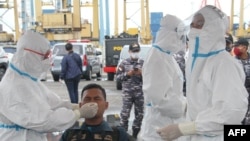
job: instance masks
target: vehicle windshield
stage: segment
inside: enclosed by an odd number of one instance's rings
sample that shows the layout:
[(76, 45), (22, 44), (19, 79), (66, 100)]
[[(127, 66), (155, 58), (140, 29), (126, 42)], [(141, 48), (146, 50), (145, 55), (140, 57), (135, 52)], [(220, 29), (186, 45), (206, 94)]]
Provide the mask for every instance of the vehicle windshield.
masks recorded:
[[(52, 54), (56, 54), (58, 56), (63, 56), (67, 54), (68, 53), (65, 48), (65, 45), (56, 45), (53, 49), (53, 50)], [(73, 45), (73, 51), (78, 54), (81, 54), (81, 45)]]

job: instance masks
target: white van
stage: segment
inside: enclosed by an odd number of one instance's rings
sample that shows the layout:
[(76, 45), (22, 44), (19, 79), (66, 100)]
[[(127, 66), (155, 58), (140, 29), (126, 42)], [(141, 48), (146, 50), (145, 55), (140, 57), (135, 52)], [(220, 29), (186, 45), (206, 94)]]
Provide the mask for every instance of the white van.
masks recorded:
[[(119, 65), (122, 61), (123, 60), (130, 57), (129, 52), (129, 45), (124, 45), (120, 53), (120, 57), (119, 59), (117, 67), (118, 65), (119, 67)], [(151, 44), (149, 45), (140, 45), (140, 47), (139, 58), (145, 60), (146, 57), (149, 50), (152, 46)], [(121, 90), (122, 89), (122, 85), (120, 81), (117, 79), (116, 80), (116, 86), (117, 90)]]
[[(82, 77), (86, 79), (87, 80), (91, 80), (92, 78), (92, 74), (96, 74), (97, 77), (101, 77), (101, 65), (98, 56), (98, 54), (96, 54), (95, 48), (92, 43), (80, 42), (74, 42), (70, 43), (73, 45), (73, 51), (78, 54), (79, 54), (82, 59), (82, 67), (83, 73)], [(68, 53), (65, 48), (65, 44), (67, 43), (58, 43), (54, 45), (52, 49), (52, 63), (51, 71), (54, 81), (59, 81), (59, 77), (61, 72), (61, 62), (63, 58), (63, 56), (67, 54)]]

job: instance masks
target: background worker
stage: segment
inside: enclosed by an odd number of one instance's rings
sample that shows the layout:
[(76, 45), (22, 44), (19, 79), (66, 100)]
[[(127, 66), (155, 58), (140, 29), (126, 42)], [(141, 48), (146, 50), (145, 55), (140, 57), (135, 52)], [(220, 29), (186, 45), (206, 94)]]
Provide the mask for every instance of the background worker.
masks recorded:
[(248, 48), (249, 44), (248, 40), (243, 38), (244, 39), (239, 39), (238, 41), (234, 43), (234, 47), (235, 49), (233, 50), (237, 50), (236, 56), (235, 57), (239, 60), (240, 64), (242, 64), (246, 77), (245, 84), (245, 86), (249, 94), (250, 94), (250, 54), (248, 52)]
[[(160, 141), (161, 137), (156, 132), (157, 128), (163, 127), (164, 125), (169, 124), (176, 123), (185, 119), (186, 100), (183, 93), (183, 87), (184, 77), (180, 67), (174, 57), (180, 50), (185, 50), (186, 44), (186, 35), (188, 30), (185, 31), (185, 27), (181, 20), (175, 16), (168, 14), (162, 18), (161, 22), (160, 27), (157, 34), (155, 43), (149, 52), (144, 62), (142, 72), (143, 80), (143, 91), (145, 99), (145, 115), (143, 121), (140, 137), (143, 141), (151, 141), (155, 140)], [(182, 25), (182, 27), (178, 27), (178, 25)]]
[(173, 55), (174, 58), (178, 64), (182, 72), (183, 76), (183, 89), (182, 87), (183, 91), (183, 95), (186, 96), (186, 87), (185, 72), (185, 61), (186, 63), (185, 58), (186, 53), (185, 49), (183, 50), (181, 50), (174, 54)]
[(67, 87), (67, 88), (71, 102), (72, 103), (78, 103), (78, 87), (82, 74), (82, 61), (80, 55), (74, 52), (73, 50), (73, 46), (71, 43), (67, 43), (65, 46), (65, 48), (68, 52), (68, 54), (63, 57), (61, 64), (62, 69), (61, 71), (60, 78), (64, 80)]
[(193, 17), (189, 34), (189, 43), (188, 41), (189, 54), (186, 66), (187, 102), (187, 121), (176, 124), (167, 125), (157, 131), (162, 138), (167, 141), (173, 140), (182, 136), (190, 136), (190, 141), (224, 141), (224, 125), (241, 124), (247, 110), (248, 100), (247, 102), (248, 93), (244, 87), (245, 75), (242, 68), (235, 58), (230, 55), (225, 49), (225, 38), (224, 36), (228, 27), (228, 18), (222, 11), (215, 7), (210, 5), (207, 5), (196, 12)]
[(119, 78), (122, 83), (122, 101), (123, 103), (121, 113), (120, 112), (121, 118), (121, 126), (123, 126), (127, 131), (128, 129), (128, 123), (132, 107), (134, 104), (134, 110), (135, 118), (133, 122), (132, 129), (133, 134), (132, 132), (133, 137), (137, 138), (137, 136), (141, 128), (141, 123), (143, 118), (144, 110), (144, 98), (142, 90), (142, 72), (143, 60), (139, 58), (140, 46), (138, 43), (134, 43), (129, 45), (129, 51), (130, 57), (128, 58), (123, 60), (119, 65), (117, 71), (117, 78), (118, 80)]
[(226, 44), (226, 51), (231, 52), (233, 47), (233, 41), (234, 43), (233, 36), (228, 32), (227, 31), (225, 36)]
[(248, 110), (244, 119), (242, 122), (242, 124), (246, 125), (250, 125), (250, 54), (248, 52), (249, 43), (247, 39), (242, 38), (240, 39), (234, 43), (234, 51), (238, 53), (235, 53), (236, 56), (234, 56), (238, 59), (244, 70), (246, 78), (245, 79), (245, 86), (247, 90), (249, 95), (248, 98)]
[[(50, 62), (49, 58), (50, 54), (50, 48), (48, 40), (38, 33), (31, 31), (26, 31), (20, 38), (17, 43), (17, 50), (10, 63), (10, 65), (0, 84), (0, 135), (0, 141), (47, 141), (46, 133), (53, 132), (62, 131), (70, 127), (81, 117), (92, 117), (96, 114), (97, 110), (90, 110), (88, 104), (79, 109), (79, 104), (72, 104), (68, 101), (64, 101), (56, 94), (48, 89), (40, 80), (40, 76), (50, 68)], [(94, 109), (98, 105), (92, 105)]]
[(85, 141), (94, 141), (98, 140), (107, 141), (128, 141), (128, 135), (124, 128), (122, 127), (110, 127), (106, 121), (104, 121), (104, 113), (106, 109), (107, 109), (109, 104), (106, 100), (106, 94), (105, 89), (101, 86), (97, 84), (93, 83), (86, 85), (82, 90), (81, 96), (81, 100), (80, 105), (95, 103), (98, 105), (98, 111), (94, 117), (90, 118), (85, 118), (84, 124), (80, 125), (80, 128), (77, 127), (72, 129), (72, 128), (65, 131), (60, 141), (78, 140)]

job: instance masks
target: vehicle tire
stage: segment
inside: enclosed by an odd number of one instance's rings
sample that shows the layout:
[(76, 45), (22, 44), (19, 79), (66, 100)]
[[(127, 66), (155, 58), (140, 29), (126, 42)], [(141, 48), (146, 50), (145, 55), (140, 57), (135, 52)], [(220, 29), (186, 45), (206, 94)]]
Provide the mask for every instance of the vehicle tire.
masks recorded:
[(87, 80), (91, 80), (92, 78), (92, 71), (89, 69), (85, 77), (86, 79)]
[(122, 85), (121, 81), (117, 80), (119, 81), (116, 81), (116, 89), (118, 90), (122, 90)]
[(52, 74), (54, 82), (55, 81), (59, 81), (59, 75)]
[(0, 68), (0, 80), (1, 82), (2, 78), (4, 75), (6, 71), (6, 68), (2, 67), (4, 68)]
[(108, 72), (107, 77), (109, 81), (113, 81), (114, 79), (114, 73), (109, 73)]

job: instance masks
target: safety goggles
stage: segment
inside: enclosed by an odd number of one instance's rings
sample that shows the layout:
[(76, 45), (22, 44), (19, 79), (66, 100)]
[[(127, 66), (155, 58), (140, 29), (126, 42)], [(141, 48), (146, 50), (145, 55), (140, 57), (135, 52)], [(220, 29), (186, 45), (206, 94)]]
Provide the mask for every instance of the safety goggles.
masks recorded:
[(26, 48), (24, 48), (24, 50), (29, 51), (38, 55), (42, 56), (43, 57), (42, 60), (48, 59), (51, 55), (51, 51), (49, 50), (44, 54), (30, 49)]

